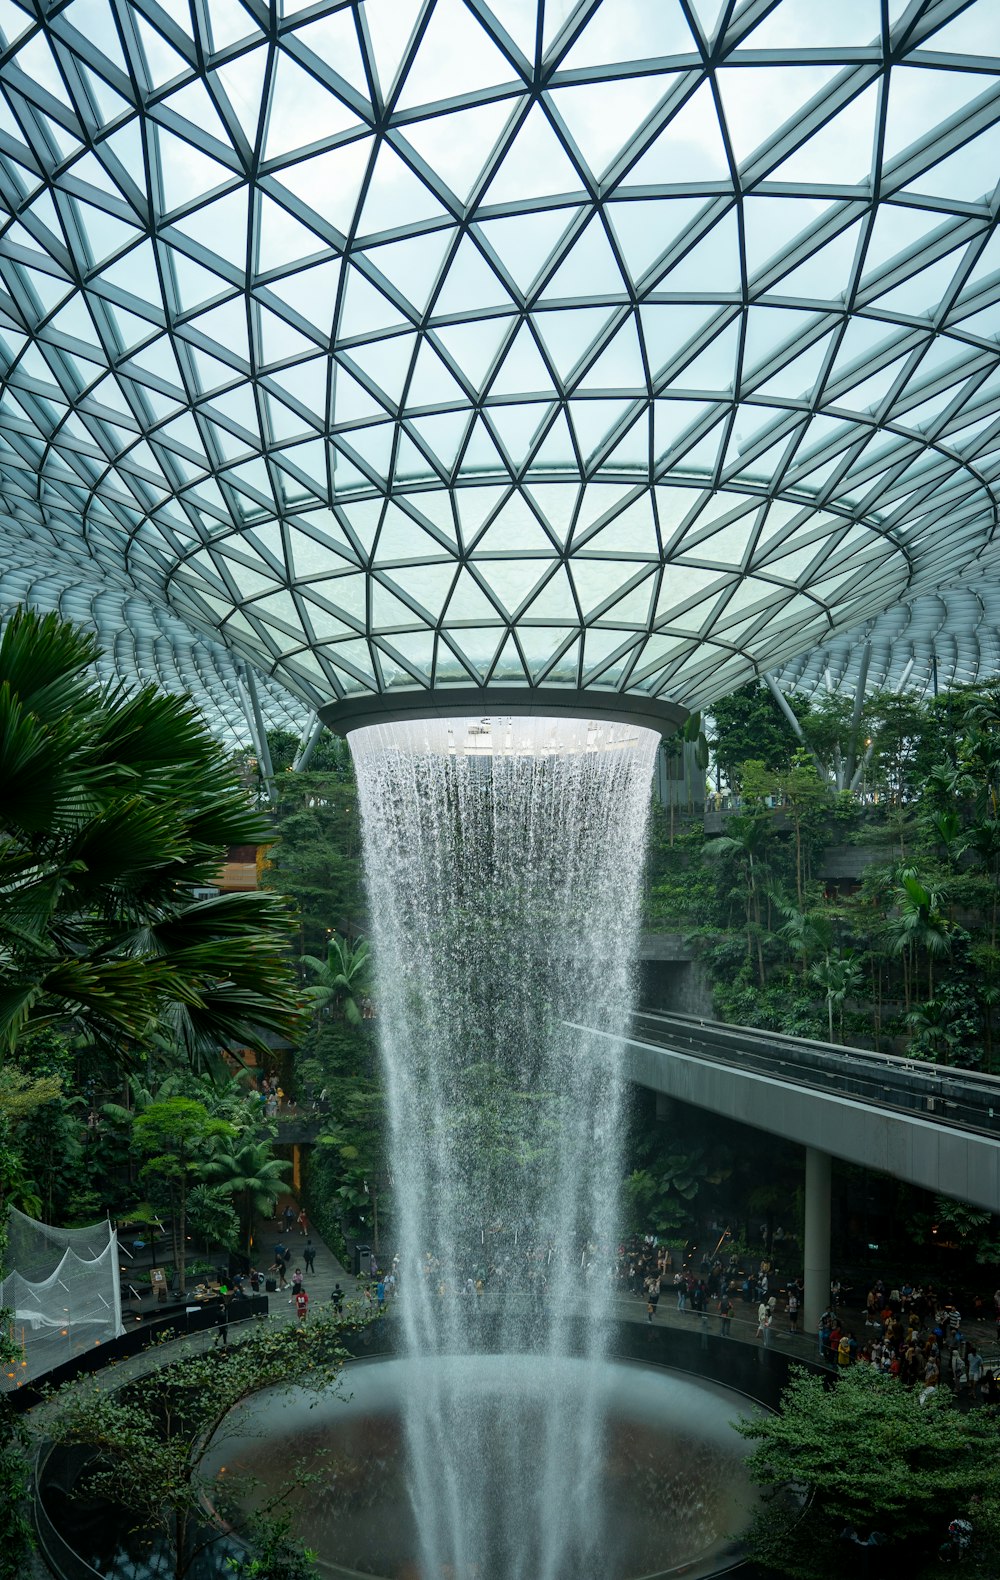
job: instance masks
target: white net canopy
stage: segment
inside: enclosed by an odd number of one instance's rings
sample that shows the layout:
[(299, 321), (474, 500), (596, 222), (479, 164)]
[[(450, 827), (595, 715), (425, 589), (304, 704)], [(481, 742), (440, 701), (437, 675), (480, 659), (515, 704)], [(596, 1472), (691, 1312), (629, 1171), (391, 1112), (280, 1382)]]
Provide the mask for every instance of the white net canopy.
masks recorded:
[(14, 1360), (0, 1369), (0, 1389), (12, 1390), (122, 1333), (118, 1234), (108, 1220), (84, 1228), (62, 1229), (43, 1224), (11, 1208), (8, 1220), (7, 1276), (0, 1283), (0, 1307), (18, 1353)]

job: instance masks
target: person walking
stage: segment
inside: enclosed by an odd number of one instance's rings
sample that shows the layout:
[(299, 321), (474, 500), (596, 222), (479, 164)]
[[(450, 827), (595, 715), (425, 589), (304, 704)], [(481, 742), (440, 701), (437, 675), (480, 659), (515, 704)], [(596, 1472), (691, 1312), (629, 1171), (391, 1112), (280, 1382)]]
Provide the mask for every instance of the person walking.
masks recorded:
[(344, 1293), (338, 1281), (334, 1287), (331, 1297), (331, 1301), (337, 1315), (342, 1314), (344, 1303)]
[(733, 1308), (733, 1304), (727, 1292), (720, 1298), (719, 1311), (721, 1322), (721, 1336), (730, 1337)]
[(309, 1294), (300, 1286), (293, 1296), (299, 1321), (304, 1319), (307, 1313), (309, 1302)]
[(284, 1223), (286, 1239), (290, 1235), (292, 1226), (296, 1220), (296, 1212), (295, 1208), (291, 1203), (287, 1203), (283, 1211), (282, 1217)]
[(306, 1210), (303, 1207), (299, 1212), (296, 1220), (300, 1234), (304, 1237), (308, 1237), (308, 1223)]
[(315, 1259), (316, 1251), (310, 1236), (307, 1240), (302, 1253), (306, 1272), (311, 1274), (315, 1272)]
[(294, 1298), (297, 1294), (301, 1292), (303, 1285), (303, 1274), (301, 1268), (295, 1268), (292, 1278), (292, 1297)]

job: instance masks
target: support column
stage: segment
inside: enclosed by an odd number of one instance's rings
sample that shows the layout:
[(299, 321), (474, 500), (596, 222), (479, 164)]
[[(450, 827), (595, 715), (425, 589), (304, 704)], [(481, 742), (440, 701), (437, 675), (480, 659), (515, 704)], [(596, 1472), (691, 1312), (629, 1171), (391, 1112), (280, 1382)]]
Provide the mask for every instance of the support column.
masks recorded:
[(829, 1304), (831, 1276), (830, 1254), (831, 1196), (831, 1156), (817, 1149), (806, 1147), (805, 1175), (804, 1292), (804, 1331), (814, 1337), (818, 1331), (820, 1316)]

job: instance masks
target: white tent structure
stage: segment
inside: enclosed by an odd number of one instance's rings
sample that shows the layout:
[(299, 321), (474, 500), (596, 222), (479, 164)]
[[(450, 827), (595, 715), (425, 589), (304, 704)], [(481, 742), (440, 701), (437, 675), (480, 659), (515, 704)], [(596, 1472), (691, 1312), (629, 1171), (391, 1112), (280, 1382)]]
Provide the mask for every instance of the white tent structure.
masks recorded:
[(117, 1232), (108, 1220), (85, 1228), (59, 1229), (33, 1220), (12, 1208), (8, 1220), (8, 1274), (0, 1283), (0, 1303), (11, 1336), (20, 1354), (0, 1371), (0, 1389), (13, 1390), (89, 1350), (122, 1335), (119, 1256)]

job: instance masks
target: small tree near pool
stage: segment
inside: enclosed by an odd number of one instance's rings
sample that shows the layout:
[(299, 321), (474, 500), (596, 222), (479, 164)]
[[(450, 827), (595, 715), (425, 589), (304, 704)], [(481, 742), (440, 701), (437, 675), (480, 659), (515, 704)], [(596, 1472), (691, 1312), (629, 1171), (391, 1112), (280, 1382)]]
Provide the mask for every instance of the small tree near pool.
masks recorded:
[[(863, 1542), (875, 1531), (885, 1540), (883, 1573), (931, 1574), (951, 1519), (969, 1516), (979, 1534), (978, 1549), (990, 1556), (1000, 1517), (1000, 1475), (996, 1463), (996, 1425), (986, 1410), (961, 1413), (943, 1388), (925, 1396), (864, 1364), (842, 1373), (833, 1387), (825, 1377), (797, 1370), (785, 1390), (778, 1413), (738, 1420), (736, 1430), (755, 1445), (746, 1462), (752, 1480), (768, 1492), (748, 1538), (752, 1556), (773, 1571), (805, 1580), (848, 1574), (853, 1566), (852, 1550), (841, 1533), (852, 1528)], [(783, 1492), (796, 1489), (808, 1502), (791, 1503)]]

